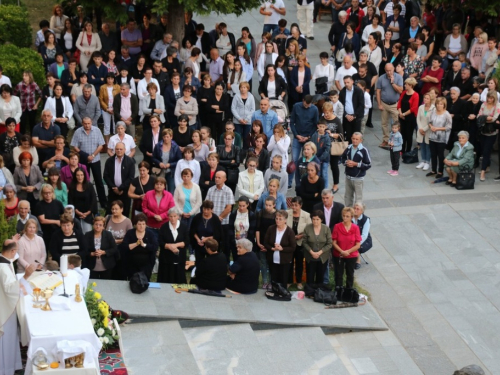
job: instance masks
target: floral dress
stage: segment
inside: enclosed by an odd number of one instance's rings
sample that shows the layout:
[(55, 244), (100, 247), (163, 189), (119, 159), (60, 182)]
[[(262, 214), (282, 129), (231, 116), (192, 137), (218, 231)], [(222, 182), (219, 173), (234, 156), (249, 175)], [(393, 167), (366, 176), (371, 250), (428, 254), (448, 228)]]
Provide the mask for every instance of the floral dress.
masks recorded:
[(408, 55), (406, 55), (402, 60), (404, 64), (405, 69), (405, 73), (409, 76), (416, 73), (417, 75), (416, 79), (420, 78), (421, 74), (423, 73), (424, 67), (424, 63), (421, 59), (420, 56), (416, 55), (413, 61), (410, 59)]

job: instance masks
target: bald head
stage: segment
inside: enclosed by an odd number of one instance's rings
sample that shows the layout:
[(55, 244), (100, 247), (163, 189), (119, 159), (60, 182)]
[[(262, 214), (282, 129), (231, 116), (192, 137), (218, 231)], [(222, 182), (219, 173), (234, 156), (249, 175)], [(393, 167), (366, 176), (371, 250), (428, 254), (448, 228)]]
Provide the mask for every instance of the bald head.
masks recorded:
[(218, 188), (221, 188), (224, 184), (227, 178), (226, 176), (226, 172), (224, 171), (217, 171), (215, 177), (215, 183)]

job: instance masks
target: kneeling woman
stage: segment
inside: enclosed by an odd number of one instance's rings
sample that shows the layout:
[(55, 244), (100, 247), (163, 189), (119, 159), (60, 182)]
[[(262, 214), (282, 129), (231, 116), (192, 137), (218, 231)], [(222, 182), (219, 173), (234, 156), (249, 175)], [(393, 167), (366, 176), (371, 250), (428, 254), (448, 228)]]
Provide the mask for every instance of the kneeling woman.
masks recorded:
[(456, 185), (457, 173), (461, 170), (472, 170), (474, 163), (474, 146), (469, 141), (469, 133), (465, 131), (460, 131), (458, 134), (458, 141), (454, 143), (454, 146), (452, 150), (447, 156), (444, 161), (449, 178), (446, 184), (455, 187)]
[(335, 225), (332, 234), (334, 252), (333, 254), (334, 260), (335, 286), (338, 287), (343, 286), (343, 282), (344, 272), (346, 275), (346, 288), (352, 288), (354, 283), (354, 272), (357, 258), (359, 255), (359, 251), (361, 240), (359, 228), (356, 224), (352, 223), (352, 219), (354, 215), (354, 210), (350, 207), (345, 207), (342, 211), (342, 222)]
[(189, 245), (189, 234), (187, 226), (180, 221), (180, 211), (175, 207), (168, 210), (168, 215), (169, 221), (160, 227), (159, 236), (160, 250), (159, 255), (158, 282), (167, 283), (186, 283), (185, 269), (186, 257), (186, 250)]
[(226, 287), (233, 292), (244, 294), (252, 294), (257, 292), (260, 272), (260, 264), (256, 254), (252, 251), (253, 245), (251, 241), (245, 238), (236, 241), (236, 246), (238, 257), (229, 268), (229, 274)]

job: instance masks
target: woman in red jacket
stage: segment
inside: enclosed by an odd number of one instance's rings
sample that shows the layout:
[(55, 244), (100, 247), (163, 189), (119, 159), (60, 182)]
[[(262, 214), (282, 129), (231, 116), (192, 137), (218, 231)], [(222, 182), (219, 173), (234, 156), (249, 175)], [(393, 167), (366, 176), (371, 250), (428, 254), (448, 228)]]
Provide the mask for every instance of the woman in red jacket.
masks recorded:
[(147, 226), (152, 229), (157, 233), (161, 226), (168, 221), (168, 210), (173, 207), (175, 207), (174, 199), (171, 193), (165, 190), (166, 186), (166, 182), (165, 178), (161, 177), (157, 178), (154, 186), (154, 190), (148, 191), (145, 195), (142, 204), (143, 213), (147, 216)]
[(354, 210), (350, 207), (345, 207), (342, 211), (342, 216), (343, 222), (339, 223), (334, 226), (332, 237), (333, 241), (333, 249), (335, 286), (340, 288), (343, 284), (344, 271), (346, 274), (346, 288), (352, 288), (354, 283), (354, 272), (357, 258), (359, 255), (359, 251), (361, 241), (361, 237), (359, 227), (351, 221), (354, 215)]
[(413, 135), (417, 125), (416, 118), (418, 113), (419, 99), (418, 93), (414, 91), (414, 87), (418, 84), (415, 78), (410, 77), (406, 79), (405, 84), (404, 82), (405, 88), (401, 95), (397, 105), (401, 127), (401, 133), (403, 138), (402, 153), (411, 151)]

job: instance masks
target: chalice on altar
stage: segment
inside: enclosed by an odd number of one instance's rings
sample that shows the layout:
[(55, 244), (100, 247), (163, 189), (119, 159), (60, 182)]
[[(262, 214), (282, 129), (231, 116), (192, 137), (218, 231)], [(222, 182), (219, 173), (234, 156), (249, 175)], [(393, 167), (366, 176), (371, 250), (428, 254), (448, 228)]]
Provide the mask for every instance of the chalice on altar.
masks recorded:
[(34, 299), (33, 302), (36, 302), (33, 305), (34, 308), (40, 308), (41, 306), (39, 299), (41, 296), (41, 289), (39, 288), (34, 288), (33, 291), (33, 295)]
[(78, 354), (80, 355), (75, 356), (75, 367), (78, 368), (84, 368), (84, 363), (85, 353)]
[(42, 297), (45, 298), (45, 305), (40, 308), (44, 311), (50, 311), (52, 310), (48, 301), (52, 297), (53, 293), (53, 290), (50, 289), (46, 289), (41, 292)]

